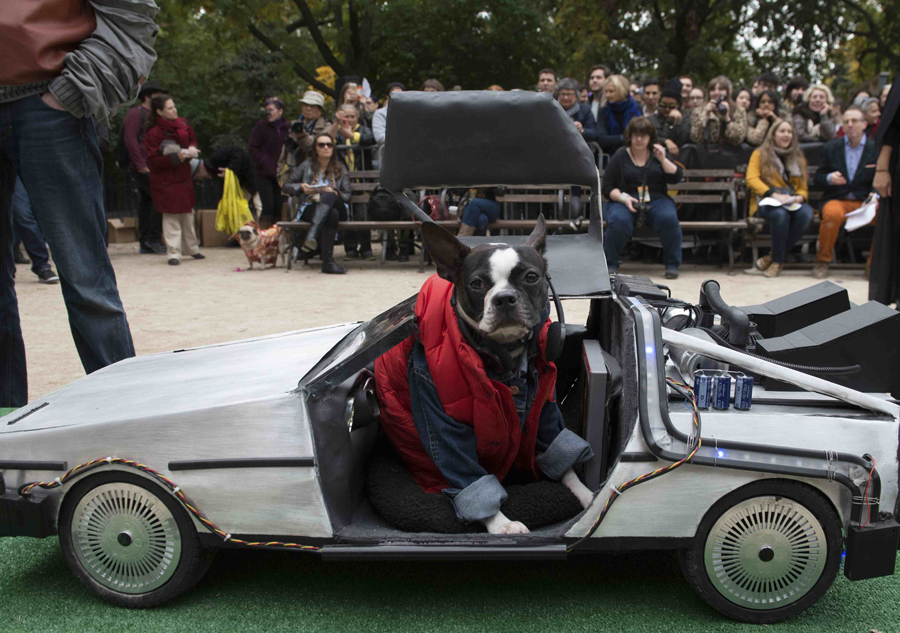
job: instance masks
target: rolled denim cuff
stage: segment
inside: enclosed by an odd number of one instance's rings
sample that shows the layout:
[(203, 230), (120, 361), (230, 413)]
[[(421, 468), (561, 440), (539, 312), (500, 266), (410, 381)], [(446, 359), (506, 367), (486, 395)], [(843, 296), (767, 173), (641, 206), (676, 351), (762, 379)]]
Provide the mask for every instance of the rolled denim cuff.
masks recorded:
[(584, 439), (567, 429), (563, 429), (546, 450), (536, 458), (537, 465), (546, 476), (553, 480), (561, 479), (565, 472), (576, 464), (586, 461), (592, 458), (594, 454), (590, 446)]
[(461, 490), (450, 490), (444, 491), (451, 499), (458, 518), (466, 522), (483, 520), (492, 516), (500, 511), (500, 506), (507, 498), (507, 493), (495, 475), (486, 475)]

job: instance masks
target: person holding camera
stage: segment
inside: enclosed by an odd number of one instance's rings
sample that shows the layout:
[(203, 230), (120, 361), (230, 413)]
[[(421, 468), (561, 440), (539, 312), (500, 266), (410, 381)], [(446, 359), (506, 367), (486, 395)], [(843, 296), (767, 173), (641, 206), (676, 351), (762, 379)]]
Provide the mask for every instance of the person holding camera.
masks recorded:
[(624, 146), (613, 155), (605, 171), (602, 186), (602, 195), (610, 201), (604, 208), (604, 216), (607, 222), (604, 243), (604, 250), (610, 274), (617, 272), (619, 265), (619, 254), (631, 236), (635, 226), (641, 227), (648, 221), (662, 242), (665, 254), (665, 278), (677, 279), (682, 258), (681, 248), (682, 234), (674, 202), (668, 195), (669, 186), (681, 182), (683, 175), (683, 169), (668, 156), (664, 146), (659, 143), (655, 127), (647, 117), (636, 117), (629, 122), (624, 133)]
[(735, 104), (732, 98), (733, 86), (731, 81), (725, 76), (720, 76), (713, 79), (708, 85), (709, 99), (705, 106), (695, 108), (692, 114), (691, 125), (691, 141), (697, 145), (726, 143), (737, 147), (746, 139), (747, 125), (746, 111)]
[[(299, 119), (291, 123), (289, 134), (285, 142), (284, 150), (280, 164), (287, 165), (288, 171), (293, 167), (301, 163), (312, 153), (314, 140), (319, 134), (327, 133), (333, 125), (325, 116), (325, 100), (323, 95), (313, 90), (307, 90), (298, 102), (301, 108), (301, 115)], [(279, 169), (279, 174), (283, 173), (283, 169)]]
[(690, 130), (690, 118), (682, 113), (682, 85), (679, 79), (671, 79), (663, 89), (656, 112), (649, 117), (657, 132), (659, 142), (665, 145), (667, 151), (674, 156), (678, 156), (680, 146), (689, 142)]
[(767, 277), (778, 277), (782, 271), (787, 253), (803, 235), (813, 220), (814, 212), (808, 203), (807, 162), (801, 150), (792, 122), (779, 119), (775, 121), (762, 145), (752, 153), (747, 169), (746, 182), (751, 192), (750, 215), (757, 215), (768, 220), (770, 224), (772, 247), (771, 254), (757, 259), (756, 266)]
[(318, 249), (321, 255), (322, 263), (321, 272), (329, 274), (343, 274), (347, 271), (335, 263), (333, 253), (338, 222), (347, 217), (347, 205), (352, 197), (348, 172), (340, 160), (334, 157), (335, 141), (329, 134), (320, 134), (314, 139), (315, 154), (300, 165), (292, 169), (284, 184), (284, 191), (289, 195), (297, 197), (298, 220), (312, 223), (300, 248), (308, 257)]

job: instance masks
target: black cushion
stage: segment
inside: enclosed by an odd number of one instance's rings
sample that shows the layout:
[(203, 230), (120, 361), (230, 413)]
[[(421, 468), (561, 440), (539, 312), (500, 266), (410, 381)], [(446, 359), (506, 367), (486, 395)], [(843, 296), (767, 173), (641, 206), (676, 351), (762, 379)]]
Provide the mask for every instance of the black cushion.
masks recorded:
[[(480, 522), (464, 523), (457, 518), (451, 502), (444, 494), (427, 494), (415, 482), (397, 456), (390, 450), (376, 450), (367, 465), (366, 484), (369, 501), (381, 517), (398, 529), (409, 532), (454, 533), (467, 533), (486, 532), (485, 527)], [(580, 503), (573, 493), (560, 482), (539, 481), (522, 485), (510, 485), (506, 487), (508, 498), (500, 508), (509, 519), (522, 522), (531, 530), (568, 520), (583, 511)]]

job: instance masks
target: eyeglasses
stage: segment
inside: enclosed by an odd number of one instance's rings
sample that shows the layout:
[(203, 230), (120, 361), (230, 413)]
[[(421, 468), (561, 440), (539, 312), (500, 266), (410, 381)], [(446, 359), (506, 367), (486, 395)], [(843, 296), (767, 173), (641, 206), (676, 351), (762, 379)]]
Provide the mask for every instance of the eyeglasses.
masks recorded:
[(333, 143), (325, 142), (318, 142), (316, 147), (323, 148), (333, 148), (334, 144)]

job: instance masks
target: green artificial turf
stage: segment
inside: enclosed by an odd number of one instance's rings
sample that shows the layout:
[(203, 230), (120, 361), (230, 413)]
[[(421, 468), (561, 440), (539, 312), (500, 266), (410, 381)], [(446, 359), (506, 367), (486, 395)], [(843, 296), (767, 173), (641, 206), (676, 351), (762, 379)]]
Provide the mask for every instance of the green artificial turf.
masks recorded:
[[(56, 537), (42, 541), (20, 538), (0, 540), (0, 631), (338, 631), (358, 633), (456, 631), (623, 631), (676, 633), (682, 631), (761, 631), (760, 627), (727, 620), (703, 603), (683, 580), (673, 552), (652, 552), (586, 555), (564, 562), (469, 563), (465, 562), (369, 563), (323, 563), (316, 555), (293, 552), (221, 551), (206, 577), (193, 590), (174, 601), (151, 610), (127, 610), (102, 603), (68, 571)], [(765, 628), (794, 632), (867, 633), (873, 629), (887, 633), (900, 630), (900, 575), (852, 584), (841, 575), (821, 600), (799, 617)]]

